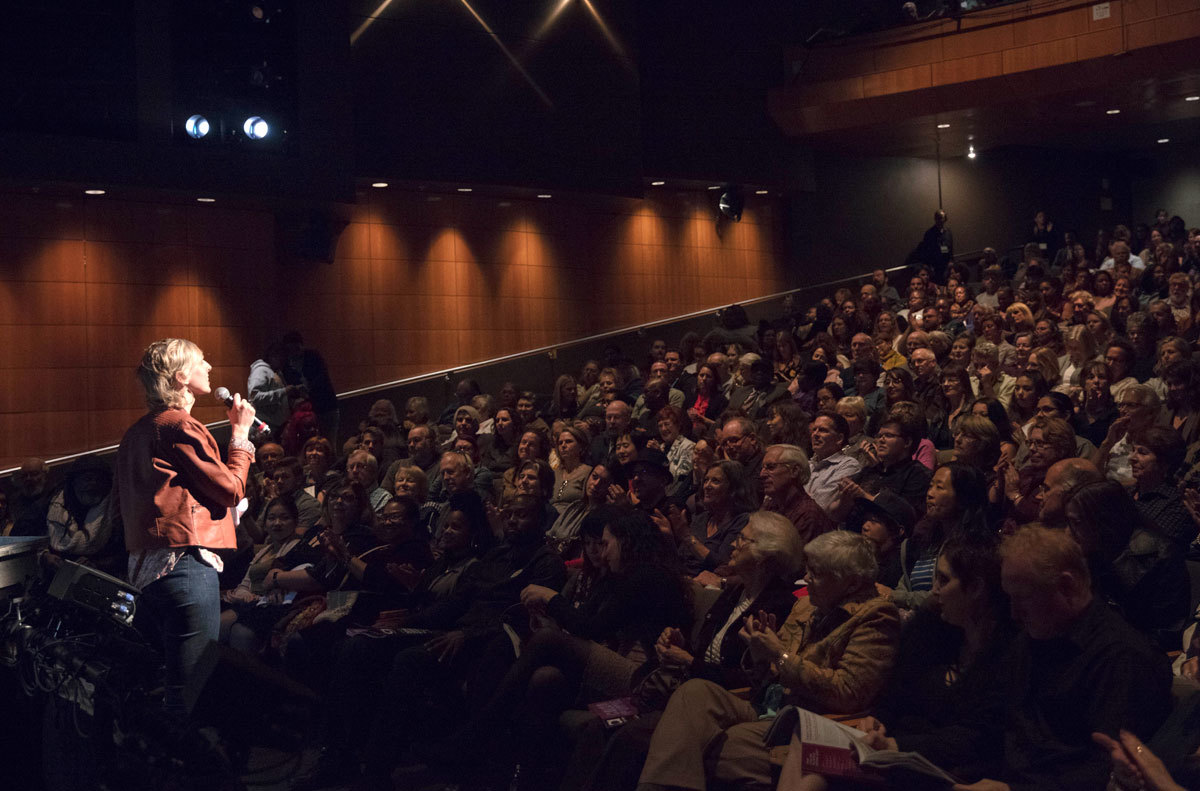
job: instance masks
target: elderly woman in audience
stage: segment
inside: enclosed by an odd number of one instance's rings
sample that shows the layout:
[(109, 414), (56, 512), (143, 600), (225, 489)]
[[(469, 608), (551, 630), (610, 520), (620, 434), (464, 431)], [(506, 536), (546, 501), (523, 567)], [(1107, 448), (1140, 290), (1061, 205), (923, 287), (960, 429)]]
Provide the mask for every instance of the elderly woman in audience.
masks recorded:
[[(1018, 634), (1008, 615), (1009, 602), (1001, 586), (1001, 564), (995, 535), (957, 536), (947, 541), (939, 558), (928, 607), (917, 613), (902, 635), (892, 677), (870, 715), (855, 725), (864, 734), (863, 739), (873, 749), (916, 752), (967, 782), (995, 774), (1003, 759), (1003, 727), (1011, 644)], [(818, 774), (807, 774), (795, 788), (799, 791), (824, 791), (835, 786)]]
[[(773, 710), (777, 699), (822, 713), (857, 712), (871, 705), (883, 687), (893, 663), (901, 625), (895, 606), (875, 594), (876, 560), (869, 540), (843, 530), (819, 535), (804, 548), (808, 566), (808, 595), (798, 600), (787, 620), (777, 631), (775, 617), (764, 612), (749, 615), (740, 632), (748, 644), (759, 705), (767, 701)], [(773, 720), (760, 714), (761, 709), (705, 679), (690, 679), (672, 695), (651, 740), (640, 781), (646, 789), (702, 789), (715, 782), (741, 787), (773, 783), (768, 750), (763, 738)]]
[(760, 511), (753, 513), (735, 543), (730, 559), (731, 581), (707, 611), (697, 630), (689, 636), (678, 628), (664, 629), (655, 646), (655, 654), (636, 672), (634, 693), (643, 712), (633, 721), (615, 731), (598, 762), (593, 752), (582, 755), (578, 746), (562, 786), (603, 791), (634, 787), (643, 765), (652, 735), (672, 691), (691, 678), (707, 679), (727, 689), (744, 687), (754, 681), (743, 662), (747, 647), (738, 634), (745, 616), (765, 612), (782, 624), (795, 604), (793, 579), (801, 565), (802, 546), (791, 523), (781, 514)]
[(961, 534), (977, 534), (990, 532), (986, 516), (988, 494), (984, 475), (976, 468), (957, 462), (951, 462), (938, 468), (931, 479), (926, 499), (924, 515), (901, 545), (902, 576), (896, 589), (889, 591), (881, 585), (879, 589), (901, 608), (915, 610), (924, 605), (932, 588), (937, 560), (943, 545), (949, 537)]
[(666, 455), (673, 480), (668, 489), (668, 494), (672, 496), (689, 493), (694, 452), (696, 443), (684, 435), (685, 423), (685, 415), (681, 408), (669, 405), (659, 409), (656, 417), (659, 436), (657, 442), (660, 450)]
[(1190, 584), (1183, 549), (1140, 511), (1138, 506), (1121, 485), (1112, 481), (1084, 484), (1072, 492), (1065, 506), (1065, 514), (1071, 535), (1084, 551), (1098, 593), (1120, 608), (1131, 624), (1151, 635), (1164, 650), (1177, 650), (1181, 631), (1189, 616)]
[(1186, 453), (1186, 445), (1177, 433), (1168, 428), (1152, 426), (1131, 434), (1130, 467), (1134, 482), (1134, 495), (1140, 512), (1159, 528), (1161, 532), (1185, 550), (1197, 536), (1199, 527), (1185, 507), (1175, 482), (1177, 473)]

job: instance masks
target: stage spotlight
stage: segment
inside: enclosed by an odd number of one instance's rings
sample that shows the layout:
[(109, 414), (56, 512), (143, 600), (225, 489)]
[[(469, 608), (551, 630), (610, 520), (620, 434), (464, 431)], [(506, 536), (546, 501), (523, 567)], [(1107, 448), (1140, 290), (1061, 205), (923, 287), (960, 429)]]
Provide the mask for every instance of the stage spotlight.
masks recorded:
[(740, 189), (733, 187), (728, 187), (721, 195), (718, 202), (718, 207), (722, 215), (727, 217), (735, 222), (739, 222), (742, 216), (744, 205), (744, 199)]
[(195, 139), (200, 139), (206, 136), (210, 130), (210, 123), (204, 116), (197, 114), (189, 117), (185, 123), (185, 130), (189, 136)]
[(246, 119), (243, 125), (243, 129), (247, 137), (252, 140), (259, 140), (265, 138), (269, 133), (269, 124), (262, 118), (257, 116), (253, 116)]

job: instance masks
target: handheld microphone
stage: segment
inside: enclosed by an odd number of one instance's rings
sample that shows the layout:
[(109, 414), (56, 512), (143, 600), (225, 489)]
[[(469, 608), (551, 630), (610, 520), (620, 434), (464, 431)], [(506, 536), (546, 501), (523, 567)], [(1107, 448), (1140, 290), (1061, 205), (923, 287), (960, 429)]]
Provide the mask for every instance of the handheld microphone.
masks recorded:
[[(214, 393), (215, 397), (228, 407), (233, 407), (233, 397), (228, 389), (224, 387), (218, 387)], [(258, 431), (264, 436), (271, 434), (270, 427), (256, 416), (253, 416), (253, 422)]]

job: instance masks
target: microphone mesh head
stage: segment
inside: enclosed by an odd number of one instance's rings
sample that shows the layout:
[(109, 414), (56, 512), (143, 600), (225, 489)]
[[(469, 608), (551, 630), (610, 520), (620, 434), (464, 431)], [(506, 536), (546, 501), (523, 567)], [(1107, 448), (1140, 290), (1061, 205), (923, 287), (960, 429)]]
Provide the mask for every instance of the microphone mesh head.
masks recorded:
[(232, 397), (229, 390), (225, 387), (219, 387), (215, 390), (214, 394), (217, 399), (223, 403), (231, 399)]

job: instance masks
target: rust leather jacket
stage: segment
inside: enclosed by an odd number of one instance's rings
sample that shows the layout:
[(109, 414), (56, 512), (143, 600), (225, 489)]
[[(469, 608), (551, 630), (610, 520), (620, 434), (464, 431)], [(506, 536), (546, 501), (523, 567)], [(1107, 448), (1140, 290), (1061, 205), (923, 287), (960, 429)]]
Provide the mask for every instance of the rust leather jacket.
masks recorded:
[(231, 446), (229, 450), (229, 466), (223, 463), (215, 440), (206, 427), (182, 408), (157, 409), (142, 417), (125, 434), (117, 451), (117, 477), (118, 493), (127, 549), (132, 553), (178, 547), (195, 546), (216, 549), (236, 547), (235, 529), (231, 509), (244, 497), (247, 475), (254, 455), (248, 450)]

